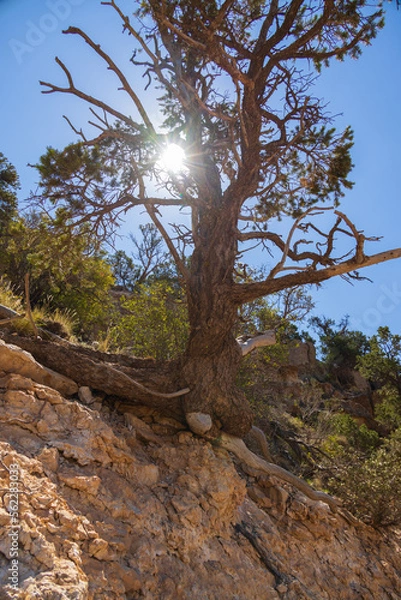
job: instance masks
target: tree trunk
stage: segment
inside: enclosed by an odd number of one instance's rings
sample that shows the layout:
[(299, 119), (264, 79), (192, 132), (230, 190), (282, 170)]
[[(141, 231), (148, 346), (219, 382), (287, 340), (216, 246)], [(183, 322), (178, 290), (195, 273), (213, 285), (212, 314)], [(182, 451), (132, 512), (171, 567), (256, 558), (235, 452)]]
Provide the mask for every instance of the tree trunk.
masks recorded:
[(235, 385), (242, 355), (241, 350), (234, 336), (234, 328), (237, 321), (237, 305), (232, 301), (233, 271), (237, 252), (234, 219), (230, 222), (229, 214), (225, 214), (224, 223), (217, 211), (210, 210), (208, 217), (202, 219), (204, 229), (200, 234), (201, 242), (195, 250), (191, 260), (191, 276), (187, 287), (188, 309), (190, 325), (190, 335), (183, 363), (182, 375), (185, 387), (189, 387), (192, 391), (182, 399), (185, 413), (203, 413), (211, 416), (215, 430), (221, 429), (232, 435), (243, 437), (252, 426), (252, 413), (248, 402), (243, 392)]
[[(190, 393), (183, 397), (183, 405), (185, 414), (192, 413), (203, 413), (211, 416), (215, 430), (221, 429), (230, 434), (242, 438), (250, 429), (252, 425), (252, 412), (244, 393), (236, 386), (236, 380), (241, 358), (241, 351), (231, 332), (226, 337), (216, 340), (216, 336), (209, 338), (209, 345), (205, 344), (206, 338), (201, 334), (195, 334), (189, 344), (182, 371), (185, 384), (191, 389)], [(215, 332), (215, 328), (211, 329)]]

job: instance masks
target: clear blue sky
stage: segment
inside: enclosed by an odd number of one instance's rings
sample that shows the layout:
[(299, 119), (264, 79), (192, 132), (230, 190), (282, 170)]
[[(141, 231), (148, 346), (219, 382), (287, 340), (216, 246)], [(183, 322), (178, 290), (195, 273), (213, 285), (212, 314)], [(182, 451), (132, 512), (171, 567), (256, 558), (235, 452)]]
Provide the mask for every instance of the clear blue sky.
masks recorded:
[[(22, 182), (21, 201), (35, 186), (35, 172), (26, 165), (35, 162), (48, 146), (61, 148), (75, 138), (62, 116), (66, 113), (78, 127), (85, 124), (87, 108), (77, 100), (61, 95), (41, 95), (38, 80), (64, 83), (63, 76), (53, 61), (56, 54), (69, 65), (77, 78), (89, 91), (96, 89), (107, 97), (116, 99), (124, 109), (124, 98), (113, 90), (113, 81), (97, 68), (97, 64), (75, 36), (63, 36), (60, 31), (73, 24), (81, 27), (101, 42), (103, 47), (122, 57), (129, 69), (131, 42), (120, 34), (120, 26), (110, 7), (100, 7), (100, 0), (0, 0), (0, 65), (1, 151), (16, 166)], [(336, 122), (339, 127), (350, 124), (356, 133), (353, 154), (355, 187), (344, 199), (341, 207), (367, 235), (382, 235), (384, 240), (370, 247), (372, 253), (401, 245), (401, 189), (399, 180), (401, 168), (401, 12), (393, 3), (387, 6), (387, 25), (360, 60), (334, 64), (324, 72), (316, 91), (329, 102), (331, 112), (340, 115)], [(379, 325), (389, 325), (393, 332), (401, 333), (401, 259), (366, 269), (363, 273), (374, 282), (360, 282), (352, 286), (338, 278), (327, 283), (313, 296), (317, 304), (315, 313), (339, 319), (346, 314), (350, 315), (352, 326), (371, 335)], [(138, 78), (138, 89), (142, 89), (144, 80), (131, 69), (133, 76)], [(122, 7), (133, 6), (129, 0), (122, 0)], [(133, 223), (128, 225), (129, 230), (136, 229)]]

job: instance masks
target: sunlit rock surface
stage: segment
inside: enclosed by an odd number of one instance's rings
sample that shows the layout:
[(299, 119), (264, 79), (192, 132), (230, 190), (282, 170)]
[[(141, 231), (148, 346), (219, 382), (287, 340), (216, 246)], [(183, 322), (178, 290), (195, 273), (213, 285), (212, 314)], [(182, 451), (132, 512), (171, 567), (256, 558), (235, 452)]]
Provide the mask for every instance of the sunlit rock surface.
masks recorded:
[[(0, 599), (93, 600), (158, 600), (234, 600), (303, 600), (380, 600), (401, 598), (401, 555), (397, 532), (389, 532), (385, 536), (362, 524), (357, 529), (340, 516), (332, 514), (326, 505), (312, 502), (280, 482), (254, 474), (240, 474), (228, 453), (193, 435), (172, 419), (160, 418), (154, 410), (144, 409), (125, 417), (111, 412), (99, 400), (87, 407), (78, 400), (65, 399), (59, 392), (18, 374), (0, 372), (0, 485), (2, 501), (0, 505)], [(14, 472), (18, 471), (18, 587), (12, 588), (10, 565), (12, 514), (11, 476)]]

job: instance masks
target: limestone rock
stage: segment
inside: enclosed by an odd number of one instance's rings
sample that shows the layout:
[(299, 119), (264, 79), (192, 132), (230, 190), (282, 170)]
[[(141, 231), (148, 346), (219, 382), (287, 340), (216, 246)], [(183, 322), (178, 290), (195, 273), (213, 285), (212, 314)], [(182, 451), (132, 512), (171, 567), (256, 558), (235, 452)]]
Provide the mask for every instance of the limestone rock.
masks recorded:
[(213, 423), (210, 415), (197, 412), (195, 413), (186, 413), (186, 419), (188, 424), (191, 430), (195, 433), (199, 435), (203, 435), (209, 431), (212, 427)]
[(81, 402), (86, 405), (90, 405), (94, 403), (96, 400), (93, 396), (91, 390), (88, 386), (81, 386), (78, 390), (78, 396)]
[[(401, 597), (401, 547), (396, 532), (381, 534), (365, 525), (355, 528), (338, 514), (332, 514), (326, 505), (312, 502), (286, 485), (266, 476), (249, 476), (248, 486), (236, 469), (229, 453), (187, 431), (163, 436), (152, 432), (158, 416), (153, 412), (147, 423), (133, 414), (126, 421), (119, 415), (103, 416), (89, 407), (66, 399), (58, 392), (19, 374), (7, 374), (0, 381), (0, 486), (3, 502), (0, 506), (0, 587), (2, 600), (28, 600), (35, 598), (74, 600), (187, 600), (231, 600), (235, 598), (243, 600), (334, 600), (374, 600)], [(18, 537), (18, 587), (13, 589), (9, 578), (11, 542), (10, 530)], [(18, 489), (18, 511), (12, 503), (11, 484)]]
[(2, 340), (0, 340), (0, 370), (9, 373), (18, 373), (35, 381), (53, 388), (63, 394), (69, 396), (74, 394), (78, 391), (78, 387), (76, 383), (68, 378), (40, 365), (32, 356), (32, 355), (18, 347), (11, 344), (7, 344)]
[(88, 494), (96, 496), (98, 494), (100, 483), (101, 485), (101, 479), (96, 475), (90, 477), (72, 474), (67, 474), (59, 473), (59, 480), (70, 487), (84, 492)]
[(361, 392), (367, 394), (365, 393), (370, 393), (370, 386), (369, 381), (362, 376), (359, 372), (354, 370), (352, 373), (353, 383), (356, 388)]

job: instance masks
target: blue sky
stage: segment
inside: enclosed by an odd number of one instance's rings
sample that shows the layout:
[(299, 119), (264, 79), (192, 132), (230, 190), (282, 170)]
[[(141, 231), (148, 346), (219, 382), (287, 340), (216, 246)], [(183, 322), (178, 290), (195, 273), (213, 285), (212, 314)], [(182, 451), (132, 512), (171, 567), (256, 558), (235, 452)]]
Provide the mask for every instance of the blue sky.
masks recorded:
[[(66, 113), (77, 126), (83, 126), (88, 115), (86, 107), (76, 99), (61, 95), (42, 95), (38, 80), (64, 83), (63, 76), (53, 61), (56, 55), (63, 59), (87, 90), (98, 90), (101, 94), (118, 102), (123, 109), (125, 100), (121, 93), (114, 92), (112, 79), (97, 69), (98, 64), (75, 36), (62, 36), (61, 31), (71, 25), (77, 25), (102, 42), (102, 47), (120, 55), (129, 69), (131, 42), (120, 34), (120, 26), (110, 7), (101, 7), (99, 0), (0, 0), (0, 77), (1, 139), (0, 150), (17, 168), (22, 182), (21, 201), (35, 186), (35, 172), (26, 165), (35, 162), (48, 146), (61, 147), (74, 140), (74, 135), (61, 116)], [(355, 187), (343, 200), (341, 208), (366, 234), (384, 236), (382, 241), (369, 247), (372, 253), (401, 245), (401, 190), (399, 178), (401, 169), (401, 12), (393, 3), (388, 5), (386, 26), (360, 60), (334, 64), (323, 73), (316, 90), (329, 104), (330, 112), (340, 115), (336, 121), (338, 128), (350, 124), (356, 133), (353, 154)], [(338, 319), (348, 313), (352, 326), (372, 335), (379, 325), (389, 325), (394, 332), (401, 333), (401, 261), (397, 260), (367, 269), (362, 273), (374, 281), (357, 283), (353, 286), (338, 278), (327, 282), (314, 296), (316, 303), (315, 313)], [(122, 0), (122, 7), (133, 6), (129, 0)], [(138, 90), (143, 88), (143, 81), (138, 74)], [(135, 230), (135, 223), (129, 223), (126, 230)], [(133, 77), (137, 76), (131, 67)]]

